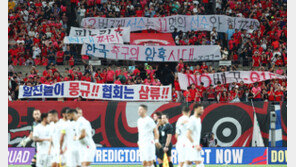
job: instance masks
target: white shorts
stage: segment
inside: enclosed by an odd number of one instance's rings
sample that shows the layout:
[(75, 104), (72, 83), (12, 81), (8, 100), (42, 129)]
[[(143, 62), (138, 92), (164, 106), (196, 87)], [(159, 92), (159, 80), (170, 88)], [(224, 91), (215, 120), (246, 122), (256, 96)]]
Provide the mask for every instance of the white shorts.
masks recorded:
[(51, 155), (51, 163), (59, 163), (60, 162), (59, 151), (55, 150), (52, 150)]
[(75, 150), (77, 149), (73, 150), (67, 150), (66, 153), (66, 166), (68, 167), (72, 167), (81, 166), (80, 158), (79, 154), (79, 150)]
[(37, 152), (36, 159), (36, 167), (51, 167), (51, 156), (47, 154), (38, 154)]
[(140, 157), (140, 161), (142, 162), (147, 161), (151, 161), (155, 160), (156, 156), (156, 150), (154, 142), (153, 141), (149, 143), (149, 142), (143, 144), (139, 144)]
[(80, 157), (80, 161), (83, 162), (93, 162), (94, 160), (94, 158), (96, 153), (96, 149), (95, 145), (94, 147), (87, 147), (89, 148), (82, 146), (81, 145), (81, 150), (79, 151)]
[(182, 141), (178, 142), (177, 141), (176, 148), (178, 155), (178, 162), (185, 162), (186, 160), (186, 153), (185, 146), (185, 142), (180, 142)]
[(199, 152), (196, 148), (191, 147), (194, 145), (190, 144), (187, 144), (186, 147), (186, 156), (187, 154), (186, 159), (187, 160), (192, 162), (197, 161), (202, 161), (202, 158), (200, 154), (200, 150)]

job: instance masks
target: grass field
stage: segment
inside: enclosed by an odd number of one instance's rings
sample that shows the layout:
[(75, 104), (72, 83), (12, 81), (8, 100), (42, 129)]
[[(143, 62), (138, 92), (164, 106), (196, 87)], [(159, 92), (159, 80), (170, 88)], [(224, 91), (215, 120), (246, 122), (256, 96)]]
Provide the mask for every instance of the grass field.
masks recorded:
[[(287, 165), (205, 165), (205, 167), (287, 167)], [(92, 165), (92, 167), (141, 167), (143, 166), (137, 165)], [(28, 165), (9, 165), (9, 167), (31, 167)], [(173, 166), (176, 167), (177, 167), (177, 165)]]

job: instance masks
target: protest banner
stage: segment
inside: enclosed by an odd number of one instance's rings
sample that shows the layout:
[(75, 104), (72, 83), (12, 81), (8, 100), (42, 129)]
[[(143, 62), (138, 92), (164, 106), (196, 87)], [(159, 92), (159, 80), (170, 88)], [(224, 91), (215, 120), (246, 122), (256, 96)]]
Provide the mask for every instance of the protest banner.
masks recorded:
[(123, 42), (130, 42), (130, 28), (128, 27), (113, 28), (105, 29), (93, 29), (83, 28), (75, 27), (71, 27), (69, 35), (71, 37), (86, 37), (90, 36), (105, 35), (110, 35), (115, 33), (119, 33), (123, 40)]
[(177, 62), (181, 58), (185, 61), (199, 61), (220, 60), (221, 57), (220, 49), (218, 45), (206, 45), (184, 46), (151, 46), (129, 45), (105, 44), (90, 44), (84, 43), (81, 51), (81, 55), (85, 55), (103, 58), (109, 59), (120, 60), (148, 61), (159, 62)]
[(176, 27), (178, 31), (181, 30), (184, 32), (192, 31), (212, 31), (213, 27), (216, 27), (217, 32), (225, 32), (228, 30), (230, 23), (234, 29), (249, 29), (252, 25), (254, 30), (260, 29), (260, 24), (258, 20), (254, 19), (238, 17), (232, 17), (224, 15), (193, 15), (189, 16), (185, 15), (173, 15), (175, 16), (159, 17), (152, 18), (144, 17), (135, 17), (113, 18), (93, 17), (89, 17), (82, 19), (81, 24), (82, 27), (89, 27), (93, 28), (100, 29), (115, 27), (121, 26), (122, 27), (130, 27), (131, 31), (140, 31), (149, 29), (153, 29), (165, 33), (169, 33), (173, 32)]
[(128, 85), (106, 84), (99, 84), (90, 82), (80, 81), (68, 81), (66, 82), (62, 82), (56, 83), (52, 85), (47, 85), (43, 84), (31, 87), (27, 86), (20, 86), (19, 93), (19, 98), (76, 98), (82, 95), (82, 98), (89, 99), (115, 100), (124, 101), (171, 101), (171, 86), (159, 86), (137, 85)]
[(64, 43), (67, 44), (80, 44), (87, 43), (102, 44), (115, 43), (119, 44), (117, 43), (123, 44), (123, 40), (119, 33), (115, 32), (114, 32), (110, 34), (105, 34), (92, 36), (78, 37), (66, 36), (64, 39)]
[(187, 87), (193, 84), (200, 86), (201, 82), (203, 82), (205, 87), (207, 88), (211, 85), (215, 86), (219, 80), (222, 84), (227, 84), (231, 83), (236, 82), (238, 83), (242, 81), (246, 84), (251, 84), (257, 82), (259, 82), (272, 79), (286, 79), (286, 76), (281, 75), (265, 71), (230, 71), (228, 72), (224, 72), (209, 74), (196, 75), (192, 74), (188, 74), (178, 73), (178, 81), (182, 90), (187, 90)]

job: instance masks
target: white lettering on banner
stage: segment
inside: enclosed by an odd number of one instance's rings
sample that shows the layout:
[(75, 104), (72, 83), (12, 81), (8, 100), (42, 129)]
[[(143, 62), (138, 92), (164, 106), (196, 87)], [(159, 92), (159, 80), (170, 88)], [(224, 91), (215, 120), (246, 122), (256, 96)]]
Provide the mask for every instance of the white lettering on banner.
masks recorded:
[(185, 61), (200, 61), (217, 60), (221, 60), (221, 55), (220, 50), (218, 45), (206, 45), (184, 46), (152, 46), (130, 45), (106, 44), (92, 44), (84, 43), (81, 51), (81, 55), (85, 55), (103, 58), (109, 59), (120, 60), (148, 61), (159, 62), (178, 62), (181, 58)]
[(71, 27), (69, 35), (69, 37), (86, 37), (90, 36), (105, 35), (110, 35), (115, 33), (119, 33), (123, 40), (123, 42), (130, 42), (130, 28), (128, 27), (113, 28), (105, 29), (91, 29), (85, 28)]
[(246, 84), (250, 84), (252, 83), (259, 82), (272, 79), (286, 79), (286, 76), (281, 75), (265, 71), (237, 71), (233, 72), (225, 72), (210, 74), (195, 75), (193, 74), (186, 74), (178, 73), (178, 79), (180, 86), (181, 90), (187, 90), (187, 87), (193, 84), (200, 86), (202, 81), (207, 89), (210, 85), (217, 85), (218, 81), (220, 81), (222, 85), (223, 84), (227, 84), (231, 83), (236, 82), (238, 83), (242, 81)]
[(111, 33), (113, 34), (107, 34), (91, 36), (82, 37), (78, 37), (66, 36), (64, 39), (64, 43), (67, 44), (75, 44), (92, 43), (104, 44), (113, 43), (118, 43), (122, 44), (123, 43), (123, 39), (121, 35), (120, 37), (120, 34), (116, 32)]
[(169, 33), (173, 32), (175, 28), (184, 32), (192, 31), (211, 31), (215, 26), (218, 32), (225, 32), (229, 29), (229, 25), (233, 25), (233, 29), (250, 29), (251, 25), (256, 30), (260, 28), (260, 22), (256, 19), (245, 18), (239, 17), (232, 17), (224, 15), (193, 15), (189, 16), (185, 15), (175, 15), (173, 16), (161, 17), (157, 18), (137, 17), (112, 18), (94, 17), (83, 18), (81, 22), (81, 27), (89, 27), (93, 28), (100, 29), (115, 27), (121, 26), (122, 27), (130, 27), (131, 31), (139, 31), (143, 30), (152, 29), (165, 33)]
[(30, 153), (29, 151), (8, 151), (8, 162), (11, 163), (27, 163), (29, 161)]
[(205, 150), (206, 158), (206, 163), (209, 164), (210, 156), (211, 150), (207, 149)]
[(56, 83), (52, 85), (47, 85), (43, 84), (32, 87), (26, 86), (20, 86), (19, 91), (19, 98), (73, 98), (81, 96), (86, 99), (98, 99), (111, 100), (134, 101), (170, 101), (172, 98), (171, 93), (172, 95), (172, 90), (171, 86), (159, 86), (137, 85), (128, 85), (106, 84), (99, 84), (91, 82), (79, 81), (68, 81)]
[(238, 164), (242, 164), (243, 156), (243, 149), (231, 149), (233, 150), (228, 149), (222, 150), (224, 149), (217, 149), (216, 152), (216, 164), (228, 164), (233, 163)]

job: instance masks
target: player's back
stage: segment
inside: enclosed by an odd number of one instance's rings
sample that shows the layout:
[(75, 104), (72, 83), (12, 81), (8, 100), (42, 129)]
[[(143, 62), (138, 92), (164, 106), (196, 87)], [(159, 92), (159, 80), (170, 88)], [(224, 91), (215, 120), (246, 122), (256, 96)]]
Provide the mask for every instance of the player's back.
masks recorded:
[(92, 128), (90, 122), (83, 117), (82, 116), (77, 120), (77, 124), (79, 125), (76, 126), (77, 128), (78, 135), (80, 135), (82, 129), (85, 129), (86, 135), (84, 139), (82, 140), (80, 144), (82, 145), (91, 146), (95, 147), (95, 144), (92, 138)]
[[(50, 129), (49, 125), (45, 125), (45, 126), (40, 123), (41, 124), (39, 124), (34, 127), (33, 134), (34, 137), (37, 137), (41, 139), (49, 139), (50, 137)], [(49, 141), (45, 141), (41, 142), (37, 142), (37, 152), (41, 154), (47, 154), (49, 149), (50, 143)]]
[(76, 127), (77, 125), (75, 121), (70, 121), (68, 120), (65, 124), (66, 127), (65, 128), (66, 133), (65, 138), (66, 143), (67, 147), (67, 149), (80, 149), (77, 147), (78, 143), (77, 140), (74, 140), (74, 136), (76, 136)]
[(200, 144), (201, 128), (201, 119), (196, 117), (193, 115), (192, 115), (189, 120), (189, 123), (187, 128), (191, 130), (192, 134), (192, 139), (193, 137), (194, 143), (195, 145), (199, 145)]
[(139, 118), (137, 123), (138, 131), (138, 139), (139, 143), (142, 143), (149, 142), (153, 141), (154, 137), (153, 130), (156, 126), (156, 125), (153, 120), (153, 119), (148, 116), (147, 116), (143, 118), (139, 117), (141, 118)]
[[(187, 128), (189, 119), (189, 117), (185, 115), (181, 116), (177, 121), (176, 126), (176, 134), (178, 134), (178, 141), (185, 140), (187, 138), (186, 135)], [(187, 123), (183, 123), (186, 121), (187, 119)]]

